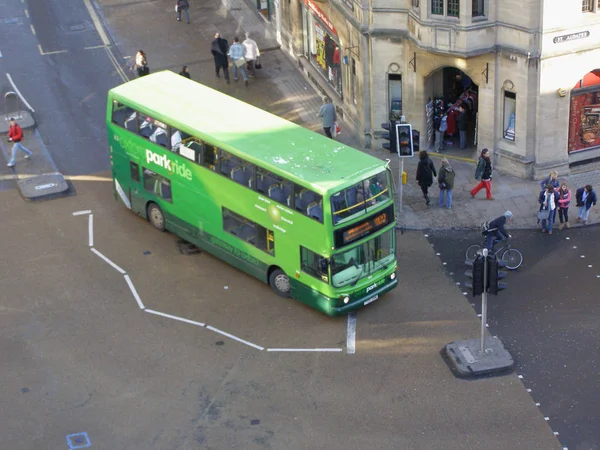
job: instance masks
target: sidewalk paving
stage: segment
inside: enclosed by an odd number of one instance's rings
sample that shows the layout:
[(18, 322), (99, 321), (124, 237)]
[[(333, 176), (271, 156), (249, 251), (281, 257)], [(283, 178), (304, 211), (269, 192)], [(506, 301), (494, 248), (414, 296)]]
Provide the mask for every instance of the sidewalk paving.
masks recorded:
[[(274, 31), (244, 0), (226, 0), (203, 3), (200, 8), (193, 4), (190, 10), (191, 25), (176, 21), (171, 2), (147, 2), (143, 8), (126, 0), (96, 0), (111, 29), (119, 30), (117, 45), (126, 59), (141, 47), (147, 54), (151, 71), (170, 70), (178, 72), (184, 64), (188, 65), (193, 79), (221, 91), (321, 133), (320, 121), (315, 117), (321, 104), (320, 94), (302, 75), (293, 61), (279, 48)], [(469, 192), (476, 183), (474, 179), (475, 164), (450, 158), (456, 175), (452, 209), (439, 208), (437, 182), (430, 189), (432, 201), (430, 207), (426, 207), (420, 190), (415, 181), (416, 166), (419, 158), (415, 157), (405, 159), (404, 168), (408, 176), (408, 184), (403, 187), (402, 211), (398, 215), (400, 223), (409, 229), (453, 229), (478, 228), (482, 222), (498, 217), (508, 210), (514, 212), (512, 228), (536, 228), (538, 205), (537, 199), (540, 191), (539, 181), (523, 180), (506, 173), (494, 172), (492, 187), (494, 201), (485, 201), (485, 191), (472, 200)], [(243, 40), (245, 32), (249, 32), (262, 51), (261, 59), (263, 67), (247, 88), (241, 81), (227, 85), (224, 80), (215, 78), (213, 61), (209, 48), (215, 32), (220, 32), (223, 37), (231, 41), (235, 35)], [(397, 182), (399, 163), (398, 158), (381, 148), (382, 140), (372, 140), (372, 149), (363, 149), (357, 130), (347, 124), (342, 124), (342, 133), (338, 140), (345, 144), (364, 151), (381, 159), (388, 159)], [(576, 189), (588, 183), (598, 187), (600, 183), (600, 170), (558, 178), (568, 181), (574, 197)], [(573, 201), (570, 212), (572, 226), (581, 226), (575, 223), (577, 212)], [(156, 25), (161, 28), (168, 39), (156, 38)], [(430, 153), (437, 169), (442, 155)], [(232, 111), (232, 128), (236, 120), (244, 120)], [(597, 220), (593, 211), (589, 219), (593, 223)]]

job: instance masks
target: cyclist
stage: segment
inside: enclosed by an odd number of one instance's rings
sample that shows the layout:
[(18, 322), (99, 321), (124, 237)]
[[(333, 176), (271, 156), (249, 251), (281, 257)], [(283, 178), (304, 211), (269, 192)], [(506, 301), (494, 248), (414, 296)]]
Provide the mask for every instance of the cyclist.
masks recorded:
[(505, 226), (508, 222), (509, 224), (512, 219), (513, 215), (511, 211), (506, 211), (503, 215), (489, 222), (488, 229), (483, 233), (486, 237), (486, 246), (489, 251), (493, 251), (493, 248), (496, 242), (499, 241), (506, 240), (512, 236), (506, 231)]

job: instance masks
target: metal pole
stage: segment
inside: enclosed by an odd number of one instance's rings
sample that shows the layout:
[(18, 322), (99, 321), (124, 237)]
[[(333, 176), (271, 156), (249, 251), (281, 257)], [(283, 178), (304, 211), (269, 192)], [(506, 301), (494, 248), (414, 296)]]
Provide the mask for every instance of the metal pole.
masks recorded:
[(480, 349), (481, 353), (485, 353), (485, 334), (487, 319), (487, 294), (488, 272), (487, 268), (488, 264), (487, 259), (488, 253), (488, 249), (483, 249), (484, 265), (483, 285), (482, 302), (481, 327), (481, 345)]
[(399, 170), (399, 186), (398, 190), (399, 202), (399, 211), (403, 211), (403, 172), (404, 158), (398, 158), (400, 159)]

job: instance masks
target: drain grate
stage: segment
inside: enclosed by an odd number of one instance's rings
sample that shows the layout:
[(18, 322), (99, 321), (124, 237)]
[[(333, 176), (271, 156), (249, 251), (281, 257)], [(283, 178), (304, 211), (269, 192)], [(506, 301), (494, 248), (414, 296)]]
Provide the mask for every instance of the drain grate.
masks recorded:
[(69, 33), (77, 33), (86, 31), (90, 31), (94, 29), (93, 25), (89, 22), (86, 21), (82, 22), (71, 22), (64, 25), (60, 27), (66, 32)]

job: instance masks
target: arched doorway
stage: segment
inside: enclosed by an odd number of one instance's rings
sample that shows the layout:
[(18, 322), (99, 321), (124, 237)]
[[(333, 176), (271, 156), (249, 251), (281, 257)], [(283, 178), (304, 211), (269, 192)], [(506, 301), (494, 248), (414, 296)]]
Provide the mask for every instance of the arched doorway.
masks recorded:
[[(427, 127), (426, 141), (430, 150), (469, 157), (476, 153), (477, 143), (478, 106), (478, 87), (466, 73), (456, 67), (443, 67), (431, 73), (425, 80), (425, 97), (428, 101), (425, 106)], [(462, 142), (464, 148), (461, 148), (460, 130), (463, 126), (467, 129)]]
[(580, 80), (576, 84), (571, 91), (570, 104), (569, 127), (568, 150), (569, 154), (580, 151), (600, 148), (600, 69), (596, 69), (588, 73)]

